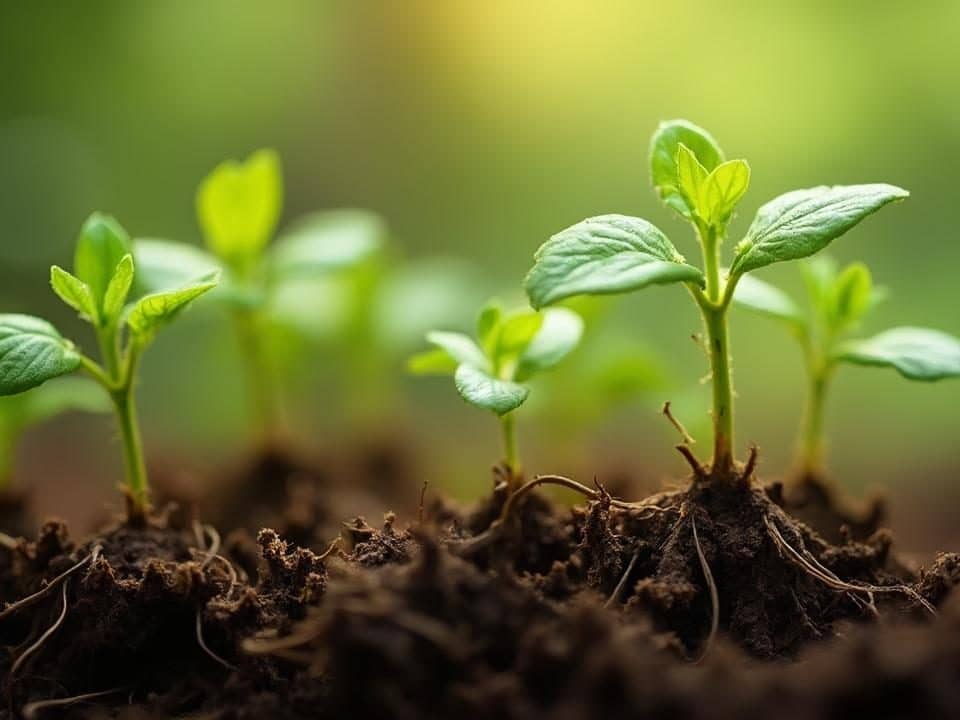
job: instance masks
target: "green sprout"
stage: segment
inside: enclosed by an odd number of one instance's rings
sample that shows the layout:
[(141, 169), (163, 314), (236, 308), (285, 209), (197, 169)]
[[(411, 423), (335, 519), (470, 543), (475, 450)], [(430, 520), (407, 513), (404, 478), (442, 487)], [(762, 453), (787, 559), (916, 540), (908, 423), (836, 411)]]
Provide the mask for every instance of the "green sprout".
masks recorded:
[(80, 377), (66, 377), (49, 382), (32, 392), (0, 398), (0, 492), (10, 487), (13, 481), (13, 466), (16, 447), (23, 433), (31, 427), (66, 412), (79, 411), (98, 413), (111, 411), (108, 397), (94, 381)]
[(219, 165), (203, 180), (196, 194), (196, 211), (208, 252), (189, 244), (157, 239), (137, 239), (135, 255), (143, 271), (144, 288), (159, 291), (192, 275), (216, 269), (223, 272), (222, 288), (216, 296), (229, 305), (247, 374), (247, 387), (266, 441), (273, 439), (280, 425), (277, 389), (267, 331), (275, 313), (275, 304), (279, 290), (329, 273), (355, 267), (379, 251), (386, 233), (382, 219), (368, 211), (348, 209), (311, 213), (297, 220), (272, 244), (283, 204), (283, 186), (279, 156), (274, 151), (265, 149), (253, 153), (244, 162), (228, 161)]
[(824, 408), (829, 385), (840, 365), (847, 364), (893, 368), (909, 380), (931, 381), (960, 376), (960, 340), (937, 330), (917, 327), (896, 327), (865, 339), (850, 339), (849, 335), (857, 329), (861, 320), (885, 295), (883, 289), (874, 287), (869, 269), (862, 263), (852, 263), (839, 272), (831, 258), (819, 257), (800, 265), (812, 312), (805, 314), (787, 294), (771, 285), (753, 277), (744, 277), (734, 293), (734, 303), (781, 322), (797, 340), (802, 349), (808, 376), (806, 403), (798, 446), (797, 480), (816, 479), (822, 476), (825, 447), (824, 430)]
[(425, 339), (436, 348), (414, 356), (409, 363), (409, 370), (416, 374), (452, 375), (458, 392), (468, 404), (496, 413), (500, 420), (504, 450), (508, 495), (515, 490), (522, 477), (517, 448), (514, 412), (528, 399), (530, 389), (526, 382), (536, 375), (557, 365), (579, 344), (584, 326), (579, 315), (567, 308), (555, 308), (540, 312), (525, 310), (504, 311), (496, 301), (491, 301), (481, 311), (477, 321), (476, 340), (463, 333), (442, 331), (429, 332)]
[(86, 355), (45, 319), (21, 314), (0, 314), (0, 396), (18, 395), (59, 376), (82, 370), (106, 390), (115, 411), (123, 442), (129, 520), (142, 521), (149, 507), (149, 488), (135, 403), (134, 385), (141, 356), (160, 330), (194, 300), (217, 285), (216, 274), (207, 275), (172, 290), (146, 295), (131, 303), (126, 303), (136, 276), (130, 237), (114, 219), (95, 212), (84, 224), (77, 241), (73, 274), (55, 265), (51, 269), (51, 284), (55, 293), (93, 327), (99, 347), (100, 363)]
[(687, 287), (702, 315), (711, 370), (712, 392), (713, 456), (707, 468), (692, 460), (696, 478), (725, 482), (740, 477), (734, 457), (734, 412), (727, 314), (738, 282), (748, 273), (777, 262), (800, 259), (815, 254), (879, 208), (909, 195), (904, 189), (884, 184), (818, 187), (785, 193), (761, 207), (742, 240), (735, 245), (730, 270), (721, 269), (720, 251), (727, 236), (728, 225), (750, 182), (750, 169), (745, 159), (725, 160), (723, 152), (709, 133), (685, 120), (663, 122), (653, 135), (650, 153), (652, 183), (662, 201), (692, 225), (702, 252), (702, 269), (688, 263), (663, 232), (646, 220), (617, 214), (589, 218), (553, 236), (540, 247), (524, 284), (532, 305), (538, 309), (577, 295), (626, 293), (656, 284), (681, 283)]

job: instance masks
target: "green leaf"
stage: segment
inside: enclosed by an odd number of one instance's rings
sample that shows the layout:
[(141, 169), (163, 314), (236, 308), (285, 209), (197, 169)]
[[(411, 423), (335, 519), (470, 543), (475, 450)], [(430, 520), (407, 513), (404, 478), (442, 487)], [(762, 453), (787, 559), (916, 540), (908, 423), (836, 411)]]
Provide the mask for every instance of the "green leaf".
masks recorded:
[(890, 202), (906, 198), (910, 193), (900, 188), (885, 183), (849, 186), (819, 187), (790, 192), (780, 196), (760, 208), (744, 239), (737, 247), (737, 252), (731, 270), (735, 274), (742, 274), (773, 263), (807, 257), (823, 249), (833, 240), (842, 235), (866, 217)]
[(710, 225), (719, 226), (727, 222), (737, 204), (746, 192), (750, 179), (750, 168), (746, 160), (731, 160), (718, 165), (705, 180), (701, 194), (700, 209), (702, 219)]
[(490, 370), (489, 361), (481, 349), (477, 345), (472, 338), (462, 333), (442, 331), (433, 331), (426, 334), (426, 338), (429, 343), (445, 351), (459, 364), (469, 364), (481, 369)]
[(834, 360), (858, 365), (892, 367), (905, 377), (913, 380), (930, 381), (960, 376), (960, 339), (934, 329), (911, 327), (900, 327), (885, 331), (869, 339), (849, 341), (841, 345), (833, 356)]
[(700, 163), (693, 151), (681, 143), (679, 147), (676, 161), (677, 167), (677, 177), (678, 187), (688, 208), (694, 213), (699, 215), (702, 207), (701, 195), (710, 172)]
[(694, 209), (681, 192), (678, 174), (678, 156), (681, 143), (692, 152), (700, 163), (709, 173), (724, 160), (723, 153), (717, 143), (707, 131), (685, 120), (671, 120), (660, 124), (652, 137), (650, 151), (651, 180), (662, 201), (685, 217), (691, 218)]
[(196, 203), (199, 221), (209, 248), (226, 263), (236, 268), (246, 267), (254, 263), (274, 233), (281, 209), (283, 191), (279, 157), (273, 150), (263, 149), (252, 153), (245, 162), (228, 161), (217, 166), (203, 181), (198, 190)]
[(536, 374), (554, 367), (566, 357), (580, 342), (583, 332), (584, 322), (577, 313), (566, 308), (548, 308), (543, 313), (542, 325), (520, 357), (514, 374), (515, 380), (522, 381)]
[(36, 317), (14, 314), (0, 315), (0, 395), (9, 395), (23, 392), (39, 385), (48, 380), (75, 370), (80, 365), (80, 356), (71, 342), (63, 338), (49, 322)]
[(737, 305), (771, 318), (784, 322), (793, 327), (800, 329), (807, 327), (807, 321), (800, 309), (788, 295), (774, 286), (749, 275), (740, 278), (734, 292), (733, 300)]
[(104, 305), (107, 289), (122, 258), (132, 252), (130, 239), (125, 230), (111, 217), (98, 213), (93, 213), (83, 225), (77, 242), (74, 261), (74, 275), (88, 285), (98, 313), (92, 317), (96, 323), (105, 321)]
[(496, 348), (497, 336), (500, 329), (503, 313), (502, 308), (497, 300), (490, 300), (482, 309), (477, 318), (477, 334), (480, 344), (484, 351), (488, 356), (493, 354)]
[(81, 280), (58, 266), (54, 265), (51, 269), (50, 283), (53, 290), (63, 302), (77, 311), (86, 320), (94, 324), (99, 324), (100, 312), (89, 286)]
[(659, 229), (642, 219), (618, 215), (606, 215), (585, 220), (555, 235), (540, 247), (535, 256), (535, 262), (525, 281), (525, 288), (533, 307), (538, 309), (568, 297), (584, 294), (608, 294), (626, 292), (654, 284), (677, 282), (694, 282), (703, 285), (703, 276), (700, 270), (685, 263), (682, 256)]
[(221, 270), (221, 264), (213, 255), (194, 245), (166, 240), (156, 239), (138, 239), (134, 241), (135, 279), (138, 290), (147, 293), (152, 293), (178, 288), (196, 278)]
[(529, 344), (540, 329), (543, 322), (543, 316), (538, 312), (530, 310), (515, 312), (507, 315), (502, 321), (495, 352), (496, 357), (500, 358), (518, 353), (524, 350)]
[(211, 274), (179, 289), (148, 295), (142, 298), (134, 305), (127, 318), (127, 324), (132, 332), (144, 340), (149, 340), (158, 329), (171, 321), (190, 303), (219, 284), (217, 274)]
[(134, 265), (132, 255), (126, 254), (118, 265), (106, 291), (103, 309), (105, 317), (108, 321), (116, 320), (122, 311), (132, 285), (134, 277)]
[(410, 373), (416, 375), (453, 375), (458, 367), (458, 363), (447, 351), (440, 348), (436, 348), (413, 355), (407, 362), (407, 368)]
[(484, 371), (466, 363), (458, 367), (455, 374), (455, 383), (458, 391), (467, 402), (477, 407), (491, 411), (501, 416), (514, 410), (526, 400), (530, 389), (517, 383), (497, 379), (491, 376)]
[(800, 269), (809, 298), (814, 309), (822, 316), (826, 316), (831, 290), (835, 283), (838, 271), (836, 263), (832, 257), (825, 255), (820, 255), (801, 262)]
[(284, 277), (334, 271), (354, 266), (373, 256), (382, 246), (387, 233), (384, 221), (374, 213), (362, 210), (343, 209), (313, 213), (301, 219), (277, 241), (271, 253), (272, 270), (278, 277)]
[(849, 327), (857, 322), (871, 306), (873, 299), (873, 289), (871, 275), (868, 268), (862, 263), (853, 263), (843, 270), (832, 285), (825, 307), (827, 317), (831, 327), (838, 331)]

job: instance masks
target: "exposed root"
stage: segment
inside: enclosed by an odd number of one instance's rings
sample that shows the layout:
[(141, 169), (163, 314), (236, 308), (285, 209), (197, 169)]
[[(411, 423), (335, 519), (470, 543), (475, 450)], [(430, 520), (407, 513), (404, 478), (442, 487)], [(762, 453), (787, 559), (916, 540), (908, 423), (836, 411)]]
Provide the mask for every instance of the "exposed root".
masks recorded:
[(758, 449), (757, 445), (753, 444), (749, 446), (749, 456), (741, 474), (741, 481), (748, 482), (752, 477), (755, 470), (758, 457)]
[(603, 607), (608, 608), (618, 601), (638, 560), (639, 556), (639, 551), (633, 553), (633, 555), (625, 571), (622, 575), (615, 588), (605, 603)]
[(196, 622), (195, 627), (197, 640), (199, 645), (204, 652), (215, 661), (229, 670), (234, 671), (238, 670), (237, 666), (230, 663), (221, 657), (207, 646), (203, 638), (202, 629), (202, 610), (198, 609), (196, 613)]
[(319, 561), (324, 561), (338, 549), (342, 541), (342, 538), (338, 536), (332, 540), (324, 552), (318, 556)]
[(0, 545), (10, 550), (14, 550), (18, 545), (18, 540), (15, 538), (5, 533), (0, 532)]
[(420, 493), (418, 511), (418, 525), (422, 526), (424, 522), (425, 510), (425, 497), (429, 484), (429, 480), (424, 480)]
[(711, 602), (711, 624), (709, 633), (699, 656), (695, 662), (700, 662), (706, 657), (715, 640), (718, 631), (720, 614), (718, 590), (708, 563), (699, 540), (695, 517), (691, 514), (691, 525), (694, 545), (709, 593)]
[(62, 708), (87, 701), (96, 699), (121, 692), (123, 688), (112, 688), (112, 689), (101, 691), (82, 694), (64, 698), (35, 701), (24, 705), (21, 712), (25, 720), (34, 720), (42, 711), (57, 708)]
[(689, 446), (685, 444), (675, 445), (675, 448), (683, 457), (691, 468), (696, 478), (703, 477), (706, 473), (704, 468), (695, 456)]
[(57, 630), (63, 622), (67, 614), (68, 606), (67, 590), (70, 581), (66, 580), (62, 584), (62, 609), (57, 619), (38, 639), (19, 655), (12, 665), (9, 671), (7, 680), (8, 686), (11, 680), (16, 676), (17, 672), (26, 661), (30, 657), (42, 647), (46, 642)]
[(96, 561), (99, 557), (101, 550), (101, 545), (96, 545), (88, 555), (53, 579), (39, 591), (7, 606), (0, 614), (0, 621), (18, 611), (30, 606), (42, 599), (51, 592), (59, 585), (64, 582), (74, 573), (88, 564)]
[(906, 595), (919, 604), (933, 616), (938, 616), (935, 608), (912, 588), (904, 584), (884, 586), (858, 582), (844, 581), (829, 571), (825, 572), (809, 561), (786, 541), (779, 530), (769, 517), (763, 518), (769, 535), (780, 551), (792, 560), (810, 575), (836, 590), (869, 594), (874, 593), (898, 593)]
[(685, 445), (690, 445), (695, 444), (695, 440), (689, 433), (680, 421), (672, 414), (670, 401), (666, 401), (663, 406), (661, 412), (679, 433)]

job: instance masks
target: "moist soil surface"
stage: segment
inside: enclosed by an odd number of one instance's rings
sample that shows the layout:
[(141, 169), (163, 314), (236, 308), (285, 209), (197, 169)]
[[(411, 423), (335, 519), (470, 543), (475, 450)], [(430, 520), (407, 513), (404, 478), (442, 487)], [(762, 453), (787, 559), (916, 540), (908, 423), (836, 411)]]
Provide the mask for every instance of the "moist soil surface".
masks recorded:
[(777, 485), (701, 483), (627, 504), (601, 488), (585, 489), (586, 503), (573, 509), (554, 505), (529, 486), (507, 506), (503, 482), (474, 507), (462, 508), (429, 494), (422, 512), (375, 522), (345, 515), (338, 522), (339, 544), (316, 543), (333, 525), (308, 530), (309, 548), (272, 529), (224, 533), (174, 512), (136, 526), (120, 522), (84, 540), (72, 540), (64, 524), (48, 521), (34, 538), (0, 544), (0, 718), (34, 717), (121, 718), (557, 718), (737, 718), (960, 717), (960, 557), (944, 553), (927, 569), (915, 570), (896, 560), (891, 533), (880, 529), (864, 537), (843, 531), (833, 543), (791, 515)]

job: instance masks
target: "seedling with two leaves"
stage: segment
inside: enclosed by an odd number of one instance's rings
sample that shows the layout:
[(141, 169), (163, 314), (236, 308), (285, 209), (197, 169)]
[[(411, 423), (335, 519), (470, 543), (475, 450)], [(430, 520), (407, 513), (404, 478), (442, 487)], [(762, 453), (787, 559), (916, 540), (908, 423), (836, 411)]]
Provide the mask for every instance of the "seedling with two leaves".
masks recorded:
[(799, 344), (803, 353), (808, 378), (805, 414), (798, 444), (796, 480), (818, 479), (822, 476), (825, 447), (824, 426), (824, 407), (830, 383), (842, 364), (893, 368), (905, 378), (918, 381), (933, 381), (960, 376), (960, 340), (938, 330), (919, 327), (896, 327), (864, 339), (850, 337), (859, 327), (860, 321), (885, 295), (883, 289), (874, 287), (870, 270), (862, 263), (852, 263), (839, 272), (833, 261), (826, 257), (817, 257), (800, 265), (811, 311), (805, 314), (791, 297), (779, 289), (752, 276), (743, 277), (734, 294), (735, 304), (781, 322)]
[(280, 422), (276, 384), (267, 334), (274, 312), (273, 302), (280, 287), (355, 267), (374, 256), (381, 248), (386, 233), (383, 221), (371, 212), (360, 210), (337, 210), (313, 213), (294, 222), (273, 242), (283, 203), (283, 186), (279, 157), (273, 150), (254, 151), (244, 162), (228, 161), (219, 165), (202, 181), (196, 196), (197, 214), (208, 252), (190, 244), (154, 239), (137, 240), (135, 252), (146, 288), (161, 290), (190, 276), (215, 269), (223, 272), (223, 283), (216, 296), (230, 307), (248, 377), (247, 385), (266, 441), (276, 436)]
[(574, 311), (564, 308), (554, 308), (541, 312), (526, 310), (504, 311), (498, 303), (492, 301), (479, 313), (475, 339), (464, 333), (441, 331), (427, 333), (426, 340), (436, 348), (414, 356), (408, 364), (412, 373), (425, 375), (430, 374), (452, 375), (458, 392), (471, 405), (495, 413), (500, 419), (504, 449), (508, 494), (513, 492), (522, 477), (517, 448), (514, 412), (527, 400), (530, 390), (527, 382), (536, 375), (557, 366), (578, 344), (583, 332), (583, 321)]
[(103, 387), (112, 403), (123, 440), (129, 520), (138, 521), (145, 517), (149, 504), (149, 489), (135, 402), (134, 385), (140, 358), (160, 329), (176, 318), (185, 307), (217, 285), (217, 273), (212, 273), (185, 283), (175, 289), (146, 295), (128, 304), (136, 273), (130, 237), (114, 219), (95, 212), (84, 224), (77, 241), (73, 273), (56, 266), (51, 267), (51, 284), (55, 293), (93, 327), (99, 347), (99, 362), (83, 352), (45, 319), (21, 314), (0, 314), (0, 396), (16, 395), (37, 387), (49, 380), (81, 370)]
[(556, 234), (540, 247), (524, 284), (532, 305), (539, 309), (578, 295), (625, 293), (658, 284), (681, 283), (687, 288), (703, 317), (712, 384), (713, 458), (706, 467), (693, 460), (696, 480), (727, 482), (743, 477), (734, 459), (734, 412), (727, 314), (738, 284), (748, 274), (773, 263), (800, 259), (816, 254), (879, 208), (908, 196), (905, 190), (888, 184), (818, 187), (788, 192), (762, 206), (741, 241), (735, 245), (729, 270), (721, 269), (721, 252), (733, 215), (750, 182), (750, 167), (744, 159), (725, 160), (724, 152), (709, 133), (683, 119), (662, 123), (652, 137), (650, 159), (652, 183), (662, 201), (692, 226), (701, 248), (702, 268), (689, 264), (661, 230), (644, 219), (620, 215), (606, 215), (590, 218)]

